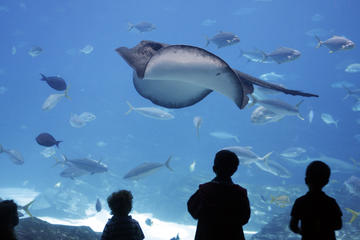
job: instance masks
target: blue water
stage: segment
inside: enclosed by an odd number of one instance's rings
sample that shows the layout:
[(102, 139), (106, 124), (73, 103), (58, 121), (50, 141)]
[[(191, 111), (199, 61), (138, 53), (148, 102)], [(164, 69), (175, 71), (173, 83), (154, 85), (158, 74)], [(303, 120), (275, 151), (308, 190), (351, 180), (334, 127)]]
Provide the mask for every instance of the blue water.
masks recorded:
[[(357, 0), (303, 1), (275, 0), (267, 2), (259, 1), (199, 1), (114, 1), (56, 0), (22, 1), (2, 0), (0, 4), (0, 85), (8, 90), (0, 96), (0, 142), (5, 148), (18, 150), (24, 157), (25, 162), (22, 166), (15, 165), (4, 156), (0, 156), (0, 187), (21, 187), (32, 188), (44, 195), (62, 191), (67, 196), (72, 189), (79, 195), (73, 194), (71, 198), (80, 198), (84, 205), (78, 204), (78, 210), (71, 214), (80, 217), (86, 208), (100, 197), (105, 205), (105, 199), (113, 191), (124, 188), (132, 190), (134, 197), (134, 211), (149, 212), (162, 219), (185, 223), (196, 224), (186, 212), (186, 201), (197, 188), (198, 184), (210, 180), (213, 176), (211, 168), (214, 154), (221, 148), (234, 145), (249, 146), (260, 156), (273, 151), (271, 159), (279, 162), (291, 172), (291, 178), (281, 178), (262, 171), (255, 166), (241, 166), (234, 177), (236, 182), (247, 187), (253, 208), (265, 210), (267, 219), (284, 210), (273, 204), (261, 202), (259, 197), (261, 193), (269, 199), (271, 195), (290, 195), (292, 200), (306, 192), (303, 177), (306, 165), (291, 164), (280, 158), (279, 153), (288, 148), (298, 146), (307, 150), (306, 156), (315, 157), (324, 154), (351, 164), (351, 157), (359, 160), (359, 143), (354, 137), (360, 130), (356, 120), (360, 114), (351, 110), (355, 102), (354, 98), (342, 99), (346, 94), (345, 89), (331, 87), (331, 83), (345, 80), (359, 86), (359, 73), (348, 73), (344, 71), (348, 64), (360, 61), (359, 48), (330, 54), (325, 47), (315, 48), (316, 40), (305, 32), (315, 28), (325, 29), (328, 33), (320, 39), (325, 40), (333, 35), (345, 36), (360, 45), (360, 33), (357, 29), (360, 18), (358, 12), (360, 5)], [(133, 112), (128, 115), (123, 114), (128, 111), (127, 100), (137, 107), (157, 107), (148, 100), (140, 96), (133, 87), (131, 69), (114, 50), (120, 46), (133, 47), (142, 40), (150, 40), (173, 44), (186, 44), (205, 48), (206, 36), (211, 37), (220, 31), (233, 32), (242, 39), (239, 44), (219, 49), (211, 43), (206, 49), (222, 58), (234, 68), (257, 77), (271, 71), (285, 75), (280, 83), (291, 89), (297, 89), (317, 94), (320, 98), (306, 98), (300, 109), (301, 114), (306, 117), (305, 122), (291, 115), (278, 122), (262, 125), (255, 125), (250, 122), (250, 115), (255, 108), (240, 109), (230, 100), (216, 91), (192, 107), (170, 110), (176, 119), (166, 121), (154, 120)], [(35, 138), (40, 132), (49, 132), (58, 140), (63, 140), (56, 152), (59, 158), (63, 153), (70, 158), (91, 156), (109, 165), (109, 173), (80, 177), (82, 183), (60, 177), (61, 166), (53, 167), (54, 158), (45, 158), (40, 153), (44, 148), (36, 143)], [(249, 62), (240, 56), (240, 49), (247, 50), (257, 48), (269, 52), (281, 46), (291, 47), (302, 52), (301, 57), (295, 61), (282, 64), (260, 64)], [(359, 176), (359, 169), (354, 168), (352, 172), (337, 172), (332, 175), (335, 185), (326, 187), (339, 202), (344, 213), (344, 222), (352, 216), (343, 209), (349, 207), (360, 210), (355, 203), (360, 199), (346, 192), (343, 182), (352, 175)], [(58, 93), (40, 80), (40, 73), (50, 76), (62, 76), (68, 84), (71, 100), (63, 99), (51, 111), (42, 111), (41, 106), (50, 94)], [(150, 176), (135, 182), (123, 180), (122, 176), (142, 162), (165, 162), (170, 155), (174, 156), (171, 165), (175, 171), (171, 172), (164, 168)], [(90, 112), (96, 115), (96, 119), (82, 128), (73, 128), (69, 123), (71, 113), (77, 113)], [(156, 27), (154, 31), (142, 33), (127, 30), (129, 22), (138, 23), (142, 21), (153, 23)], [(53, 206), (44, 210), (38, 205), (38, 215), (69, 216), (56, 207), (56, 197)], [(240, 143), (213, 137), (208, 134), (214, 131), (224, 131), (239, 137)], [(324, 123), (320, 117), (321, 113), (330, 113), (339, 123), (338, 128)], [(266, 217), (253, 215), (246, 228), (260, 230), (262, 225), (260, 219)], [(276, 97), (294, 105), (303, 98), (281, 94)], [(192, 120), (196, 116), (201, 116), (203, 120), (198, 140)], [(31, 57), (27, 52), (34, 46), (39, 46), (44, 50), (38, 57)], [(94, 52), (84, 55), (78, 51), (88, 44), (94, 45)], [(315, 116), (311, 124), (306, 120), (309, 110), (314, 110)], [(287, 191), (266, 191), (266, 186), (281, 187)], [(207, 19), (216, 20), (212, 26), (205, 26), (201, 23)], [(189, 172), (189, 165), (196, 160), (195, 172)], [(316, 13), (324, 18), (317, 21), (311, 19)], [(107, 142), (105, 147), (96, 146), (99, 141)], [(10, 54), (13, 45), (17, 50), (15, 55)], [(58, 182), (63, 183), (60, 189), (53, 187)], [(338, 195), (334, 189), (344, 189)], [(34, 203), (34, 216), (37, 211)]]

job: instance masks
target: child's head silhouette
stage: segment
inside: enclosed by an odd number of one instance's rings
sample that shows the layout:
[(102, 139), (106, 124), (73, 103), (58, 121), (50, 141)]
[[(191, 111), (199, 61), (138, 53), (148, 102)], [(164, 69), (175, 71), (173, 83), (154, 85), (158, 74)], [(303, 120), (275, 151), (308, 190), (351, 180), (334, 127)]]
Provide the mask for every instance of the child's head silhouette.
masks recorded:
[(309, 188), (316, 190), (321, 190), (329, 181), (330, 176), (331, 172), (330, 168), (328, 165), (321, 161), (312, 161), (308, 166), (306, 170), (306, 174), (305, 181)]
[(228, 150), (222, 150), (218, 152), (217, 152), (215, 157), (214, 162), (213, 170), (218, 177), (226, 178), (230, 177), (235, 173), (237, 169), (239, 164), (239, 160), (236, 154)]
[(112, 214), (114, 215), (121, 216), (127, 216), (130, 212), (132, 208), (132, 203), (133, 197), (130, 191), (124, 190), (120, 190), (120, 191), (112, 193), (107, 199), (108, 204)]

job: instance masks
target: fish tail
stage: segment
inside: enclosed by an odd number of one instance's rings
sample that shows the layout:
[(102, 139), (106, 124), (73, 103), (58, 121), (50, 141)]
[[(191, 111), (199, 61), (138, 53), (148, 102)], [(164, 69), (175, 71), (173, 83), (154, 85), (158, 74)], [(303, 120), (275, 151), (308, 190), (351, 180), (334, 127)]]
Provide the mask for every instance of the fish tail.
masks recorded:
[(131, 102), (126, 101), (127, 105), (128, 103), (129, 109), (125, 114), (126, 115), (127, 115), (133, 111), (134, 109), (134, 107), (129, 103)]
[(360, 215), (360, 212), (357, 212), (349, 208), (345, 208), (348, 212), (352, 214), (352, 217), (350, 221), (348, 222), (351, 223)]
[(169, 164), (171, 159), (172, 159), (172, 156), (169, 156), (169, 157), (165, 163), (165, 165), (170, 171), (174, 171), (170, 166)]
[(249, 108), (255, 105), (258, 101), (258, 100), (254, 94), (250, 94), (250, 95), (252, 99), (252, 100), (248, 105)]
[(346, 96), (343, 98), (344, 100), (348, 98), (352, 93), (352, 91), (344, 85), (343, 84), (343, 88), (348, 92)]
[(323, 44), (323, 43), (317, 35), (314, 35), (314, 36), (318, 42), (317, 46), (315, 47), (318, 48)]
[(264, 52), (265, 51), (260, 50), (259, 51), (262, 55), (263, 56), (261, 62), (265, 62), (267, 60), (268, 56), (269, 55)]
[(58, 148), (59, 146), (59, 144), (64, 141), (56, 141), (56, 144), (55, 144)]
[(305, 118), (299, 113), (298, 112), (297, 117), (301, 120), (305, 120)]
[(273, 152), (270, 152), (268, 153), (262, 157), (261, 156), (260, 160), (265, 161), (270, 157)]
[(71, 98), (68, 94), (68, 91), (70, 87), (69, 85), (65, 90), (64, 94), (66, 95), (64, 95), (67, 99), (71, 100)]
[(36, 199), (33, 200), (24, 206), (22, 207), (25, 212), (31, 217), (33, 217), (33, 216), (29, 210), (29, 208), (35, 200)]
[(130, 23), (128, 23), (128, 31), (130, 31), (134, 28), (134, 24)]
[(41, 79), (42, 81), (46, 81), (46, 76), (41, 73), (40, 74), (42, 78)]

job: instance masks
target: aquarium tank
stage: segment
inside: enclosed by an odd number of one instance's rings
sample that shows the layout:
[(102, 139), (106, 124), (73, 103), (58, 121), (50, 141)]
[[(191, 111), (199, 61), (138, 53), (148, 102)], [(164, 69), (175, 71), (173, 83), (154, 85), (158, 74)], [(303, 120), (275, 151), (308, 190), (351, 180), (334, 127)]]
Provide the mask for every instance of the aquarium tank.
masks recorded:
[(214, 179), (213, 164), (215, 153), (225, 148), (236, 153), (241, 163), (232, 178), (233, 182), (247, 189), (251, 210), (250, 221), (243, 227), (246, 239), (298, 239), (302, 238), (289, 230), (290, 213), (295, 200), (306, 193), (305, 170), (310, 162), (320, 160), (331, 167), (331, 177), (323, 191), (336, 200), (342, 212), (343, 227), (336, 232), (337, 239), (360, 239), (360, 150), (360, 61), (359, 2), (354, 0), (305, 1), (285, 0), (250, 0), (236, 1), (126, 0), (122, 1), (70, 0), (1, 0), (0, 5), (0, 199), (14, 199), (18, 205), (21, 218), (35, 217), (53, 224), (88, 226), (96, 232), (102, 232), (111, 214), (106, 200), (111, 193), (125, 189), (133, 193), (133, 207), (130, 215), (139, 222), (146, 240), (194, 239), (197, 221), (187, 211), (187, 201), (200, 185)]

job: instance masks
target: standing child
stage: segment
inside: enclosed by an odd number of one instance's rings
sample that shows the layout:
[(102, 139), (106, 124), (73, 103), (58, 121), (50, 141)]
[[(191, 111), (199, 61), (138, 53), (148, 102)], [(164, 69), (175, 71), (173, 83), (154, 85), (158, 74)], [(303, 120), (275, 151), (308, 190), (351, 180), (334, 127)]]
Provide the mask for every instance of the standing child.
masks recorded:
[(226, 150), (221, 150), (216, 155), (214, 161), (213, 170), (216, 176), (212, 181), (200, 185), (198, 190), (191, 196), (187, 203), (189, 213), (198, 221), (195, 240), (245, 240), (242, 226), (246, 224), (250, 217), (250, 207), (249, 200), (247, 196), (247, 190), (238, 185), (233, 183), (231, 177), (237, 170), (239, 163), (238, 157), (233, 152)]
[(144, 239), (144, 235), (138, 222), (132, 218), (129, 214), (132, 208), (132, 201), (133, 197), (130, 191), (124, 190), (120, 190), (122, 191), (115, 192), (110, 195), (107, 200), (110, 209), (113, 216), (111, 219), (109, 219), (105, 227), (102, 235), (101, 240), (112, 240), (116, 239), (133, 240), (140, 240)]
[(313, 161), (307, 166), (305, 181), (309, 189), (307, 193), (296, 200), (293, 206), (291, 213), (290, 228), (293, 232), (301, 235), (303, 240), (335, 240), (335, 230), (341, 229), (342, 225), (342, 213), (335, 199), (328, 196), (321, 190), (329, 181), (331, 171), (328, 165), (321, 161)]

